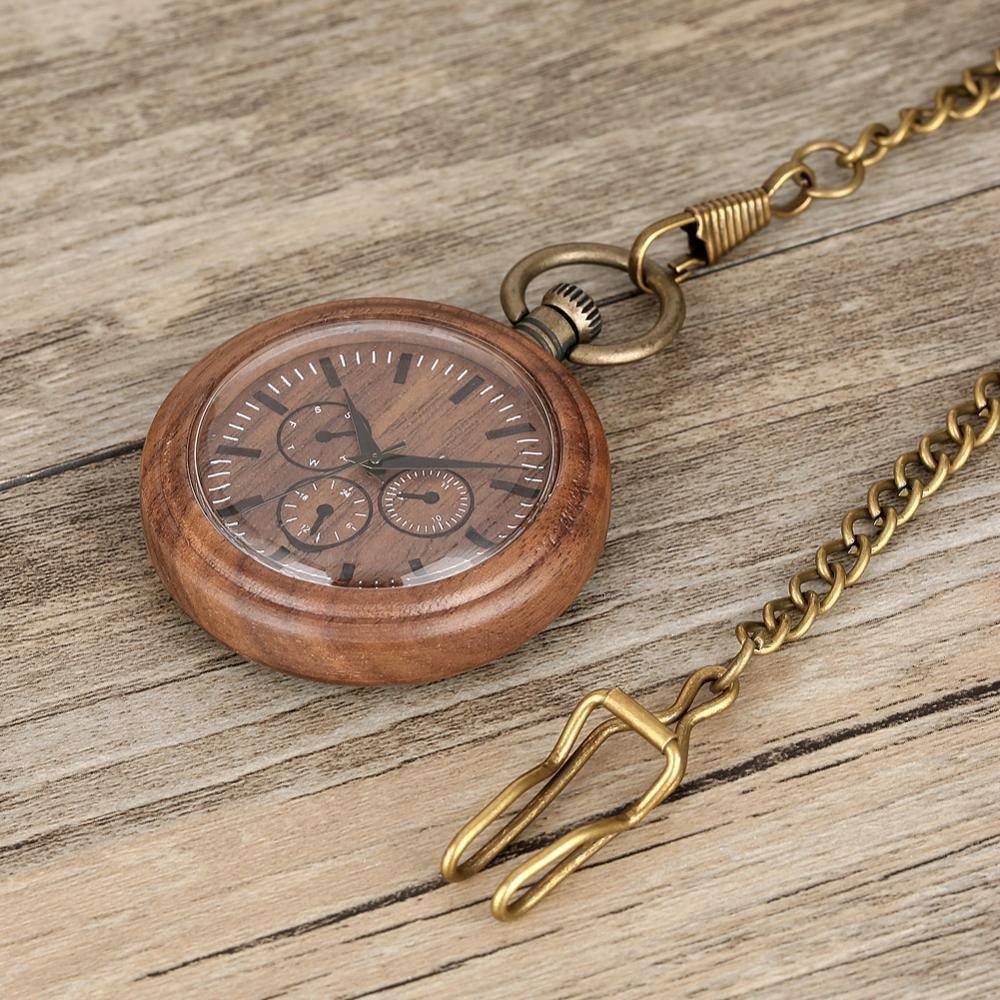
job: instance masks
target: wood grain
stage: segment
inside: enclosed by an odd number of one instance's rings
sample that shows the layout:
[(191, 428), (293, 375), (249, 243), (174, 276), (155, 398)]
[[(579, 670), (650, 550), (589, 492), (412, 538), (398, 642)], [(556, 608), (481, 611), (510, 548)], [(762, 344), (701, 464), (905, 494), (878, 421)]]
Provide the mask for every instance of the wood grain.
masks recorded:
[[(731, 626), (783, 589), (868, 487), (998, 360), (1000, 135), (996, 110), (891, 154), (856, 197), (771, 228), (722, 266), (687, 283), (688, 323), (674, 348), (646, 364), (578, 373), (609, 431), (614, 496), (609, 547), (575, 606), (521, 652), (463, 677), (401, 690), (332, 689), (250, 666), (206, 636), (173, 606), (144, 558), (138, 503), (139, 450), (150, 418), (173, 382), (208, 349), (266, 315), (340, 295), (397, 294), (441, 299), (494, 314), (498, 277), (521, 254), (559, 238), (623, 242), (650, 219), (698, 198), (757, 183), (800, 141), (827, 134), (849, 139), (863, 123), (925, 96), (1000, 39), (997, 4), (847, 4), (705, 3), (682, 11), (647, 2), (458, 5), (240, 2), (218, 5), (46, 1), (5, 7), (0, 47), (0, 163), (4, 189), (0, 293), (0, 540), (0, 993), (18, 996), (602, 996), (990, 996), (1000, 988), (1000, 859), (996, 798), (1000, 728), (1000, 460), (989, 448), (925, 507), (806, 642), (752, 666), (737, 706), (697, 731), (682, 792), (565, 885), (524, 923), (495, 925), (485, 903), (504, 865), (460, 886), (445, 886), (435, 871), (451, 833), (507, 779), (542, 757), (581, 692), (616, 682), (651, 706), (671, 701), (680, 676), (733, 650)], [(653, 764), (638, 740), (603, 750), (595, 768), (513, 853), (525, 857), (538, 838), (620, 805), (641, 788)], [(604, 310), (609, 337), (648, 318), (650, 304), (630, 297)]]

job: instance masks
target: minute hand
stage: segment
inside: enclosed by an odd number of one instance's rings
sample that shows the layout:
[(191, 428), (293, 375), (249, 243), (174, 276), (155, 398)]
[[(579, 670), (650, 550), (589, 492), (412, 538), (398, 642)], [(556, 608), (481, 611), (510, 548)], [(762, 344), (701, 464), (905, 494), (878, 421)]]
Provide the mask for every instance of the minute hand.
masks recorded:
[(395, 454), (384, 456), (379, 464), (382, 468), (405, 469), (513, 469), (522, 470), (522, 466), (449, 458), (445, 457), (415, 456)]

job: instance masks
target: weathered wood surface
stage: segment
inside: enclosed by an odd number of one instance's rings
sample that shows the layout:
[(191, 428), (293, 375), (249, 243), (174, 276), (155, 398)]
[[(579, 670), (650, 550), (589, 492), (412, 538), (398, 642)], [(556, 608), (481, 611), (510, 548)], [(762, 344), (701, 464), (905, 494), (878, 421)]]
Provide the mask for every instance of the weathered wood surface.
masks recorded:
[[(1000, 39), (996, 4), (852, 3), (828, 6), (708, 3), (669, 13), (658, 3), (509, 5), (56, 3), (5, 6), (0, 37), (1, 304), (0, 345), (0, 615), (0, 992), (10, 996), (183, 996), (534, 995), (985, 996), (1000, 989), (1000, 828), (996, 800), (1000, 722), (1000, 459), (988, 449), (922, 511), (808, 641), (751, 667), (737, 707), (697, 731), (683, 793), (609, 848), (525, 922), (495, 925), (484, 903), (504, 866), (460, 886), (443, 886), (435, 869), (449, 835), (508, 778), (543, 755), (578, 695), (615, 682), (654, 705), (670, 700), (681, 675), (732, 650), (731, 626), (783, 588), (875, 478), (999, 359), (996, 316), (1000, 313), (1000, 109), (893, 154), (854, 198), (771, 228), (718, 270), (687, 285), (690, 321), (675, 349), (644, 365), (580, 375), (606, 422), (614, 465), (613, 533), (599, 569), (572, 610), (524, 650), (489, 668), (442, 683), (387, 691), (330, 689), (245, 664), (200, 633), (167, 600), (143, 556), (137, 501), (138, 448), (151, 415), (174, 380), (211, 345), (268, 314), (338, 295), (391, 293), (441, 299), (496, 315), (496, 281), (517, 255), (558, 238), (624, 240), (647, 220), (696, 198), (759, 182), (785, 153), (812, 136), (852, 137), (864, 122), (926, 95)], [(553, 831), (627, 801), (653, 766), (634, 740), (610, 748), (539, 829)], [(610, 328), (641, 321), (648, 306), (632, 299), (606, 313)]]

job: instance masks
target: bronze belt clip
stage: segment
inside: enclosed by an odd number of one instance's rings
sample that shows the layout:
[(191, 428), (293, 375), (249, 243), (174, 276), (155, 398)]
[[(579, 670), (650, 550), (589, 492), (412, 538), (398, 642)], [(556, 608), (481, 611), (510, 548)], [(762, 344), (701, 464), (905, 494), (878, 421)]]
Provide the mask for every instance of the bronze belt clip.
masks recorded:
[[(526, 861), (504, 879), (492, 897), (491, 911), (497, 919), (507, 921), (523, 915), (617, 835), (639, 824), (646, 815), (677, 788), (686, 770), (690, 731), (696, 723), (727, 708), (739, 694), (738, 680), (695, 708), (691, 706), (702, 688), (719, 680), (726, 671), (721, 667), (707, 667), (694, 672), (685, 683), (675, 703), (664, 712), (655, 715), (618, 688), (595, 690), (583, 698), (573, 710), (552, 750), (545, 760), (515, 779), (457, 833), (449, 845), (442, 860), (442, 873), (448, 881), (459, 881), (484, 869), (553, 801), (609, 737), (628, 730), (639, 734), (664, 755), (664, 765), (655, 781), (638, 799), (613, 816), (592, 820), (568, 832)], [(547, 783), (524, 807), (466, 861), (460, 860), (476, 839), (530, 789), (543, 782)], [(598, 725), (574, 750), (574, 745), (590, 714), (602, 706), (615, 717)]]

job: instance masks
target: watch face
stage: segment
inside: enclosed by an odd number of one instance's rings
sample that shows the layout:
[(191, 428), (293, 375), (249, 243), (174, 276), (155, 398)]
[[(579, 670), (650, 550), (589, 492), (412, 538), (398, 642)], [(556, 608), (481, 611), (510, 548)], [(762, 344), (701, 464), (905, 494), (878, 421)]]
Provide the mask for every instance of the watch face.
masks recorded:
[(198, 419), (190, 463), (201, 505), (231, 542), (280, 573), (326, 585), (362, 587), (415, 586), (458, 574), (489, 558), (518, 535), (547, 498), (560, 457), (549, 409), (527, 370), (481, 340), (428, 322), (358, 319), (309, 328), (283, 338), (230, 373), (215, 390)]

